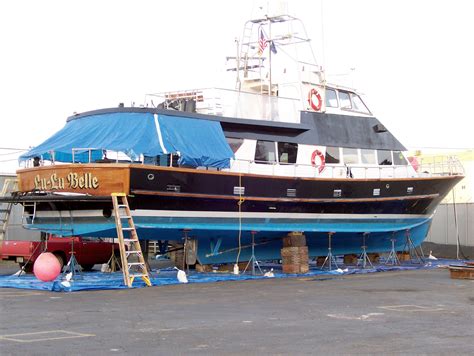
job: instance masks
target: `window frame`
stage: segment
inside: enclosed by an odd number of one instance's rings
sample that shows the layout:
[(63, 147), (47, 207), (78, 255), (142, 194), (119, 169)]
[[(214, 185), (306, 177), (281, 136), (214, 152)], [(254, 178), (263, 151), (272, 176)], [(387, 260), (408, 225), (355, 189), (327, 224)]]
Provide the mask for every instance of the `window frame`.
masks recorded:
[[(244, 143), (245, 139), (244, 138), (232, 137), (225, 137), (227, 143), (235, 155), (240, 148), (241, 148)], [(241, 140), (240, 143), (240, 145), (234, 150), (229, 140)]]
[[(338, 106), (341, 110), (354, 111), (352, 108), (352, 106), (351, 95), (350, 97), (351, 92), (344, 90), (342, 90), (338, 89), (337, 92), (338, 102), (339, 106)], [(340, 93), (347, 93), (349, 101), (350, 107), (342, 107), (340, 95)]]
[[(360, 153), (360, 161), (361, 165), (378, 166), (378, 162), (377, 151), (376, 149), (359, 149)], [(374, 156), (374, 162), (372, 163), (367, 163), (363, 162), (363, 155), (362, 151), (364, 150), (368, 151), (372, 151)]]
[[(357, 148), (346, 147), (342, 147), (342, 164), (346, 165), (350, 164), (351, 165), (360, 165), (361, 159), (360, 154), (360, 150)], [(357, 162), (353, 163), (347, 163), (344, 156), (344, 151), (345, 149), (350, 150), (356, 150)]]
[[(409, 165), (409, 163), (406, 157), (401, 150), (396, 150), (398, 151), (392, 151), (392, 155), (393, 163), (394, 166), (405, 166)], [(398, 153), (402, 155), (404, 164), (395, 164), (395, 153)]]
[[(394, 166), (393, 161), (393, 150), (377, 149), (377, 164), (380, 166)], [(380, 163), (379, 154), (380, 151), (386, 151), (390, 152), (391, 162), (390, 164), (384, 164)]]
[[(338, 165), (342, 164), (342, 152), (341, 147), (330, 146), (326, 146), (325, 154), (324, 156), (325, 160), (325, 164), (328, 165)], [(336, 149), (337, 147), (338, 151), (338, 162), (336, 163), (329, 163), (326, 156), (327, 156), (328, 147)]]
[[(256, 142), (254, 154), (254, 163), (259, 164), (278, 164), (278, 159), (277, 142), (273, 141), (265, 140), (258, 140), (257, 138)], [(275, 156), (275, 159), (276, 160), (272, 161), (257, 160), (256, 154), (257, 156), (257, 150), (259, 142), (266, 142), (273, 143), (274, 152)]]
[[(339, 103), (338, 90), (334, 88), (330, 88), (326, 87), (325, 90), (325, 106), (331, 108), (338, 108), (340, 107)], [(326, 92), (329, 91), (333, 91), (335, 93), (336, 105), (337, 106), (331, 106), (327, 104), (327, 97)]]
[[(341, 110), (353, 112), (362, 114), (367, 115), (373, 115), (372, 113), (360, 95), (352, 91), (343, 89), (330, 88), (325, 90), (335, 90), (337, 95), (337, 100), (338, 104), (337, 108)], [(342, 93), (347, 94), (349, 98), (350, 107), (342, 107), (341, 104), (341, 99), (340, 94)], [(365, 107), (366, 111), (363, 111), (355, 109), (353, 97), (358, 97), (361, 102), (364, 107)], [(335, 107), (329, 106), (330, 108), (334, 108)]]
[[(277, 164), (286, 165), (293, 165), (297, 164), (298, 152), (298, 147), (299, 149), (298, 143), (294, 143), (281, 141), (277, 141), (276, 144), (276, 156)], [(294, 145), (296, 146), (296, 154), (294, 158), (294, 162), (283, 162), (283, 164), (280, 160), (280, 157), (279, 144), (283, 144)]]
[[(354, 112), (356, 112), (368, 115), (372, 115), (371, 111), (370, 110), (365, 103), (361, 97), (361, 96), (353, 92), (349, 92), (350, 96), (351, 104), (352, 106), (350, 110)], [(354, 96), (358, 98), (367, 111), (356, 110), (354, 107), (353, 100), (353, 98)]]

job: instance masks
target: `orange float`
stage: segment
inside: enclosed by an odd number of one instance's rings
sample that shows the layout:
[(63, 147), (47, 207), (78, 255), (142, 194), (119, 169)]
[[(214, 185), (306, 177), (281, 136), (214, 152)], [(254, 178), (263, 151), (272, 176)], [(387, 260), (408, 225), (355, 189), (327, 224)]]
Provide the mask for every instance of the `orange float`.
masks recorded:
[[(311, 163), (314, 167), (318, 166), (318, 172), (321, 173), (325, 168), (325, 158), (321, 151), (317, 150), (315, 150), (312, 154), (311, 159)], [(316, 159), (319, 158), (320, 162), (319, 166), (316, 162)]]
[(322, 99), (320, 93), (314, 88), (310, 90), (308, 96), (308, 102), (311, 107), (314, 111), (318, 111), (321, 109), (322, 105)]

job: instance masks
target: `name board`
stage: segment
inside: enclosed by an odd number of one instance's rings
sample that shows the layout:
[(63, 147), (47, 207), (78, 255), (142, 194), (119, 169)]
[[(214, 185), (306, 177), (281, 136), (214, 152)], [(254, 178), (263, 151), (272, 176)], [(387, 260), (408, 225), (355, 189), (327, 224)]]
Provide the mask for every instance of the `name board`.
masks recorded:
[(35, 175), (34, 183), (35, 189), (42, 190), (52, 190), (75, 189), (95, 189), (99, 188), (99, 181), (97, 177), (92, 175), (92, 173), (84, 173), (80, 174), (71, 172), (64, 176), (58, 176), (56, 172), (47, 177), (43, 177), (39, 175)]

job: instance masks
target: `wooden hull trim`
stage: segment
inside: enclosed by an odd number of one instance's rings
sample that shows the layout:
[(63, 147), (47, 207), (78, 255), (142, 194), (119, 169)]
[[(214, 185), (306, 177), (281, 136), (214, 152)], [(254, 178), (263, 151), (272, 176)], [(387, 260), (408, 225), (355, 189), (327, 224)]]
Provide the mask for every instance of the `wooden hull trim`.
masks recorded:
[(314, 199), (292, 198), (278, 198), (256, 197), (249, 196), (223, 195), (196, 194), (188, 193), (177, 193), (140, 190), (132, 190), (132, 194), (141, 195), (163, 196), (179, 198), (179, 197), (211, 199), (222, 199), (240, 201), (238, 200), (249, 201), (258, 201), (281, 202), (293, 202), (297, 203), (301, 202), (308, 203), (341, 203), (364, 202), (376, 202), (397, 201), (408, 200), (431, 199), (438, 198), (440, 194), (433, 194), (409, 196), (403, 196), (380, 198), (365, 198), (343, 199)]

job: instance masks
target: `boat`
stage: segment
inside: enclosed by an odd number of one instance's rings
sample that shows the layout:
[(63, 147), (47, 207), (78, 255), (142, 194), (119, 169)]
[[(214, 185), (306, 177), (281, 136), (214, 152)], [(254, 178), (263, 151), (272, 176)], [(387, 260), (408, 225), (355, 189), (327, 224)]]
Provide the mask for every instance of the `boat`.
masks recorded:
[(64, 236), (115, 237), (116, 231), (111, 194), (127, 193), (134, 222), (140, 239), (159, 241), (161, 246), (190, 244), (199, 264), (232, 263), (249, 260), (255, 255), (258, 260), (278, 260), (284, 237), (295, 232), (305, 234), (309, 257), (326, 256), (330, 247), (334, 255), (359, 254), (362, 247), (368, 252), (386, 252), (403, 249), (408, 241), (416, 247), (425, 239), (437, 206), (446, 195), (463, 177), (463, 168), (454, 157), (440, 165), (424, 166), (410, 164), (404, 146), (371, 112), (359, 92), (352, 88), (327, 82), (324, 70), (316, 61), (297, 58), (293, 53), (313, 54), (311, 50), (290, 52), (291, 48), (310, 47), (310, 41), (300, 20), (290, 15), (273, 15), (246, 21), (236, 57), (229, 60), (229, 73), (235, 76), (235, 87), (231, 89), (205, 88), (149, 94), (142, 106), (127, 107), (121, 103), (116, 107), (74, 114), (58, 132), (20, 157), (25, 167), (18, 170), (19, 188), (12, 198), (24, 206), (24, 227)]

